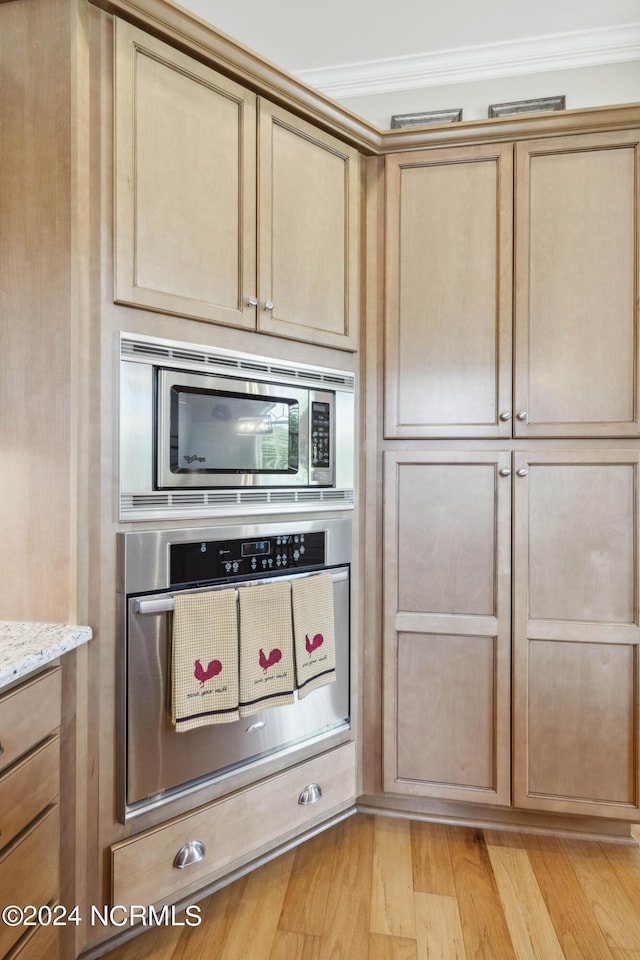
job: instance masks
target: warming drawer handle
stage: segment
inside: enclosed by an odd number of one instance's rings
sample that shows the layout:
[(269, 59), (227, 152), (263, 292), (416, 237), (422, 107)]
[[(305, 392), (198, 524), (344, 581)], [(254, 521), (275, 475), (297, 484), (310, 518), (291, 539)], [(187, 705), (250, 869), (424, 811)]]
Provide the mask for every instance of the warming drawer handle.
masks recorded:
[(204, 859), (206, 851), (205, 845), (202, 841), (196, 840), (192, 840), (182, 846), (174, 858), (173, 865), (175, 868), (182, 869), (199, 862)]
[[(138, 614), (156, 614), (174, 611), (174, 601), (172, 596), (167, 596), (157, 599), (144, 600), (138, 599), (134, 601), (134, 612)], [(341, 570), (336, 572), (331, 572), (332, 579), (334, 583), (349, 579), (347, 570)], [(263, 585), (292, 578), (288, 577), (279, 576), (258, 581), (255, 586)], [(238, 592), (236, 589), (236, 600), (238, 596)]]
[(322, 797), (322, 791), (320, 785), (316, 783), (311, 783), (301, 792), (298, 799), (298, 803), (301, 805), (308, 805), (319, 801)]

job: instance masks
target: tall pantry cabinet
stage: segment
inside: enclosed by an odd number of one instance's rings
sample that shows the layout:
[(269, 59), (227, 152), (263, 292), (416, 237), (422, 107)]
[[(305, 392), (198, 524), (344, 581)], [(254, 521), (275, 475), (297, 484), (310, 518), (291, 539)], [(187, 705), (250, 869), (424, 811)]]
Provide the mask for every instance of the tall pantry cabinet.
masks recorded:
[(640, 638), (638, 563), (639, 417), (638, 308), (640, 131), (624, 129), (416, 150), (388, 155), (385, 164), (385, 218), (384, 541), (385, 545), (383, 789), (390, 795), (457, 800), (551, 813), (634, 819), (639, 811), (638, 645)]

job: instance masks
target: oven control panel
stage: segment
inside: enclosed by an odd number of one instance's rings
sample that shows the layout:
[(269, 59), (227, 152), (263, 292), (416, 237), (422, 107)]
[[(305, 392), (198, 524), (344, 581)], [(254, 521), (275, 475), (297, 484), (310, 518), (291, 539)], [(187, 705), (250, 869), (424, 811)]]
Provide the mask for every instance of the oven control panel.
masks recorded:
[(170, 586), (229, 579), (268, 573), (280, 573), (293, 569), (325, 565), (325, 531), (319, 532), (278, 535), (253, 539), (243, 539), (204, 541), (171, 544), (169, 548), (170, 554)]

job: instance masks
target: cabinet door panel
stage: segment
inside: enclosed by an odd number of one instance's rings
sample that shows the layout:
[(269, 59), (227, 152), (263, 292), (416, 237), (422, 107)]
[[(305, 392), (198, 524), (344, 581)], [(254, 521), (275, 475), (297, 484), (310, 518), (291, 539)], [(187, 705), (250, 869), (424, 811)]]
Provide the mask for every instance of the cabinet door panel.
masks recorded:
[(511, 411), (512, 145), (501, 145), (415, 152), (386, 158), (386, 364), (385, 435), (389, 437), (488, 436), (511, 436), (511, 420), (500, 418)]
[(639, 435), (637, 318), (639, 246), (638, 240), (639, 150), (638, 131), (522, 142), (516, 146), (516, 411), (527, 411), (526, 418), (515, 420), (517, 435), (562, 436)]
[[(359, 209), (360, 163), (357, 151), (268, 102), (261, 99), (259, 111), (259, 207), (260, 219), (259, 236), (260, 258), (258, 328), (264, 332), (345, 349), (357, 349), (358, 316)], [(272, 310), (265, 307), (267, 300), (273, 303)]]
[[(496, 637), (446, 636), (400, 632), (398, 640), (397, 778), (403, 781), (430, 781), (447, 785), (493, 792), (495, 783), (494, 744), (494, 718), (496, 707)], [(456, 696), (455, 691), (464, 691), (463, 696)]]
[(509, 804), (510, 693), (510, 480), (498, 471), (509, 471), (509, 453), (389, 452), (385, 454), (385, 482), (384, 765), (385, 791), (399, 794), (428, 796), (495, 804)]
[(529, 592), (529, 616), (533, 619), (633, 623), (635, 614), (634, 524), (635, 474), (634, 464), (566, 464), (562, 468), (537, 466), (533, 468), (529, 491), (529, 559), (530, 569)]
[(634, 697), (636, 689), (636, 647), (630, 645), (531, 640), (529, 651), (529, 711), (531, 717), (528, 748), (529, 768), (529, 791), (532, 796), (574, 798), (578, 801), (594, 801), (634, 806), (636, 797), (634, 770), (629, 761), (636, 745)]
[(463, 470), (459, 464), (414, 464), (406, 463), (398, 475), (398, 560), (397, 583), (399, 609), (404, 611), (471, 615), (495, 617), (496, 570), (495, 566), (496, 544), (495, 516), (493, 510), (479, 510), (478, 504), (492, 503), (495, 493), (495, 472), (493, 464), (466, 464)]
[(241, 326), (255, 327), (255, 307), (248, 307), (247, 298), (255, 294), (255, 95), (188, 57), (121, 21), (116, 22), (116, 259), (115, 300), (166, 312)]
[(639, 453), (635, 451), (515, 453), (515, 469), (528, 472), (514, 481), (514, 804), (531, 809), (635, 819), (639, 812), (638, 771), (639, 747), (638, 712), (638, 521), (637, 498)]

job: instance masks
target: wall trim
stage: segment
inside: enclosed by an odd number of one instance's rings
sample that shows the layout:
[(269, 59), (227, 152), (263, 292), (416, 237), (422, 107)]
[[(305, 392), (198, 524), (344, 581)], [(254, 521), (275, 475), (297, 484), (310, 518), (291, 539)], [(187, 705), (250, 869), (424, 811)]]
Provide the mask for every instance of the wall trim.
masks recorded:
[(356, 97), (438, 85), (460, 83), (500, 77), (585, 67), (640, 59), (640, 22), (611, 27), (536, 37), (512, 41), (444, 50), (428, 53), (339, 65), (327, 68), (295, 71), (295, 75), (309, 85), (334, 98)]

